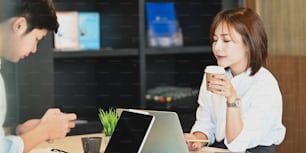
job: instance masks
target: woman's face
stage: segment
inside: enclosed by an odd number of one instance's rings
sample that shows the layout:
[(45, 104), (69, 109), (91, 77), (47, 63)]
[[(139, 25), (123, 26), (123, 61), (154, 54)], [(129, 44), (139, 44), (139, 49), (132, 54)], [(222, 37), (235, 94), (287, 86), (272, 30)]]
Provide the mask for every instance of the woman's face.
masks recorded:
[(214, 33), (212, 46), (213, 52), (217, 60), (218, 65), (224, 67), (229, 67), (234, 76), (246, 70), (248, 66), (248, 50), (246, 46), (243, 42), (241, 35), (233, 28), (229, 27), (226, 23), (220, 23), (217, 27)]

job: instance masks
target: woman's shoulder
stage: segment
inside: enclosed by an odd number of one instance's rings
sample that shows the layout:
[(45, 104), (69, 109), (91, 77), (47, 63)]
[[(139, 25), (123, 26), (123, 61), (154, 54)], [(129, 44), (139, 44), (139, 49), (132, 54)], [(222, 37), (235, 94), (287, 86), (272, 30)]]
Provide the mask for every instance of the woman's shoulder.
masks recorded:
[(277, 85), (277, 80), (271, 71), (264, 67), (261, 67), (259, 70), (254, 76), (255, 77), (261, 81), (262, 81), (266, 83), (276, 83)]
[(270, 70), (269, 70), (265, 67), (261, 67), (257, 73), (256, 74), (267, 76), (273, 77), (274, 79), (274, 76)]
[(274, 96), (278, 95), (282, 95), (280, 93), (280, 89), (278, 83), (276, 79), (270, 71), (266, 68), (262, 67), (255, 75), (248, 77), (248, 79), (249, 87), (247, 91), (249, 91), (248, 94), (249, 95), (253, 96), (256, 93), (257, 96), (263, 94), (265, 95), (270, 94)]

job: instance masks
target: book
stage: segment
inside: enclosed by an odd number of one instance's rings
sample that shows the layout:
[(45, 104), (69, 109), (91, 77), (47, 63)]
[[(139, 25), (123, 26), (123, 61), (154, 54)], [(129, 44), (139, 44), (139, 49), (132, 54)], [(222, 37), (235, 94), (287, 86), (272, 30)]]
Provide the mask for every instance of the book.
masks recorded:
[(100, 47), (100, 14), (97, 12), (79, 12), (79, 44), (81, 49), (83, 49), (98, 50)]
[(182, 44), (182, 35), (181, 28), (179, 28), (178, 22), (176, 18), (175, 11), (174, 3), (172, 2), (147, 2), (146, 5), (146, 15), (148, 34), (149, 46), (154, 47), (162, 47), (181, 46)]
[(58, 50), (68, 50), (79, 49), (79, 43), (78, 24), (78, 12), (76, 11), (64, 11), (60, 12), (56, 12), (59, 25), (58, 31), (55, 35), (54, 33), (54, 48)]

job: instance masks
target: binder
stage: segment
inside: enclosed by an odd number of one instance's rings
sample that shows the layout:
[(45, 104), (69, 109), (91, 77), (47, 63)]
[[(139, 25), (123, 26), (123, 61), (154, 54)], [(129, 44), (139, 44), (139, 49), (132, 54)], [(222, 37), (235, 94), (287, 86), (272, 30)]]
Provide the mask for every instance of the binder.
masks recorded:
[(58, 31), (55, 35), (54, 33), (54, 48), (60, 50), (68, 50), (79, 49), (79, 43), (78, 26), (78, 12), (76, 11), (65, 11), (61, 12), (56, 12), (59, 25)]
[(169, 37), (173, 36), (176, 32), (176, 20), (174, 7), (174, 3), (170, 2), (147, 2), (146, 4), (147, 22), (148, 28), (151, 32), (152, 37)]
[(97, 12), (79, 12), (79, 40), (80, 48), (83, 49), (96, 50), (100, 49), (100, 14)]
[(174, 3), (172, 2), (147, 2), (146, 5), (146, 10), (148, 37), (148, 43), (150, 47), (161, 47), (182, 46), (183, 44), (183, 37), (181, 29), (178, 24), (178, 22), (176, 18), (175, 11)]

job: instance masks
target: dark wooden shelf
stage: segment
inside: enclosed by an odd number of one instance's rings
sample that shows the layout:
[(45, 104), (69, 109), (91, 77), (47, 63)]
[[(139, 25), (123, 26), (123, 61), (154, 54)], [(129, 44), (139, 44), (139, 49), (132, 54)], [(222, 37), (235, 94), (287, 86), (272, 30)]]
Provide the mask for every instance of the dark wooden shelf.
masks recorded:
[[(137, 56), (138, 54), (138, 50), (136, 49), (123, 49), (103, 50), (105, 49), (97, 50), (79, 50), (74, 50), (64, 51), (58, 50), (54, 50), (54, 59), (69, 58), (88, 58), (107, 57), (128, 56)], [(146, 55), (162, 55), (181, 54), (191, 54), (206, 53), (210, 53), (211, 51), (211, 47), (209, 46), (199, 46), (195, 47), (181, 47), (161, 48), (148, 48), (144, 49)]]
[(54, 50), (53, 56), (54, 54), (54, 59), (69, 58), (91, 58), (103, 57), (107, 57), (126, 56), (137, 56), (138, 54), (138, 50), (136, 49), (118, 49), (106, 50), (100, 49), (102, 50), (76, 50), (64, 51)]
[(211, 47), (209, 46), (198, 46), (196, 47), (179, 47), (163, 48), (149, 48), (145, 49), (146, 54), (149, 55), (155, 55), (172, 54), (188, 54), (205, 53), (210, 53), (211, 51)]

